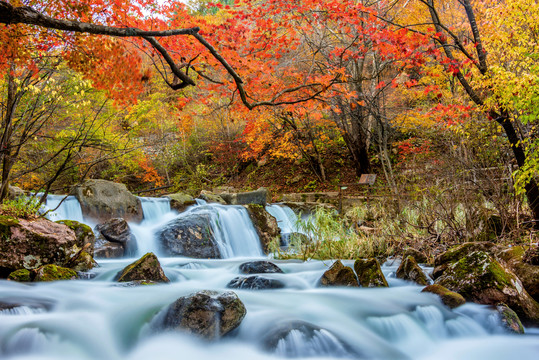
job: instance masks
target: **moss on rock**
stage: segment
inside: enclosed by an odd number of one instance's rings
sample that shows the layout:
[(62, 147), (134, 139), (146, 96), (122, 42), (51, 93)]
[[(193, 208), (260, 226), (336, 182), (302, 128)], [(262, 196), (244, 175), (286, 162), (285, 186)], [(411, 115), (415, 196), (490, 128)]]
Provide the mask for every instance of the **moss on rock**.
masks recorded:
[(496, 309), (500, 317), (500, 319), (506, 330), (519, 334), (524, 334), (524, 328), (517, 314), (510, 308), (504, 303), (501, 303), (496, 306)]
[(424, 288), (421, 292), (427, 292), (432, 293), (438, 295), (443, 303), (450, 308), (455, 308), (464, 304), (466, 301), (463, 296), (444, 287), (438, 284), (432, 284), (434, 285), (429, 285)]
[(151, 253), (147, 253), (139, 259), (126, 267), (118, 274), (117, 282), (146, 281), (161, 282), (168, 282), (170, 281), (166, 276), (155, 254)]
[(357, 275), (360, 284), (364, 287), (388, 287), (388, 284), (381, 270), (380, 264), (376, 258), (369, 258), (365, 259), (357, 259), (354, 264), (354, 269)]
[(494, 259), (491, 255), (484, 251), (472, 251), (458, 260), (447, 264), (445, 271), (437, 278), (436, 283), (461, 294), (465, 299), (483, 304), (494, 305), (503, 302), (507, 304), (513, 309), (525, 320), (531, 323), (535, 323), (539, 322), (539, 304), (527, 293), (522, 284), (515, 274)]
[(426, 286), (430, 282), (428, 278), (423, 271), (419, 266), (413, 256), (409, 255), (402, 261), (396, 273), (397, 278), (408, 280), (412, 281), (420, 285)]
[(10, 280), (20, 282), (31, 282), (32, 280), (30, 271), (26, 269), (19, 269), (10, 273), (7, 279)]
[(327, 271), (325, 271), (319, 282), (321, 286), (337, 286), (358, 287), (358, 281), (356, 276), (351, 268), (343, 265), (341, 261), (337, 259)]
[(94, 250), (95, 241), (95, 237), (94, 233), (91, 228), (87, 225), (73, 220), (58, 220), (57, 223), (66, 225), (75, 232), (75, 235), (77, 239), (78, 245), (82, 248), (87, 244), (91, 244), (88, 246), (86, 246), (86, 250), (89, 254), (93, 254)]
[(69, 280), (77, 278), (77, 274), (74, 270), (67, 268), (62, 267), (52, 264), (47, 264), (37, 269), (36, 274), (34, 281), (44, 282), (62, 280)]
[(170, 204), (171, 208), (176, 210), (180, 212), (182, 212), (188, 207), (192, 205), (196, 204), (196, 202), (194, 198), (190, 195), (183, 193), (175, 193), (173, 194), (169, 194), (164, 197), (171, 199), (170, 200)]

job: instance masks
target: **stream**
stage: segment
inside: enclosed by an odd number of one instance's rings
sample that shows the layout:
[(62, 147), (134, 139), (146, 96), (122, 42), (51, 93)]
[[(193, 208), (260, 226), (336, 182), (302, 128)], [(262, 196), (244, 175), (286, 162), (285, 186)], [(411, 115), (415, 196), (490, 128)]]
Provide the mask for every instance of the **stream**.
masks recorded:
[[(171, 210), (167, 200), (141, 197), (145, 218), (140, 224), (130, 224), (137, 241), (139, 256), (149, 251), (156, 253), (171, 283), (147, 286), (129, 286), (113, 281), (115, 275), (135, 259), (97, 259), (100, 266), (92, 270), (84, 280), (24, 284), (0, 279), (0, 302), (21, 305), (10, 309), (0, 310), (0, 359), (81, 360), (220, 359), (248, 360), (298, 358), (321, 359), (419, 359), (454, 360), (501, 359), (539, 360), (539, 329), (526, 329), (527, 335), (510, 334), (503, 328), (496, 312), (486, 306), (470, 303), (452, 310), (443, 305), (435, 294), (421, 293), (422, 287), (394, 277), (398, 263), (386, 263), (382, 267), (390, 288), (317, 288), (320, 277), (333, 261), (285, 261), (271, 260), (283, 270), (284, 274), (264, 274), (265, 278), (279, 279), (286, 287), (272, 290), (234, 290), (245, 305), (248, 313), (239, 327), (219, 341), (208, 342), (180, 332), (156, 332), (151, 325), (152, 318), (162, 309), (180, 297), (202, 290), (227, 291), (226, 285), (235, 277), (240, 276), (239, 265), (247, 261), (268, 260), (263, 254), (255, 231), (244, 208), (202, 203), (189, 208), (186, 212), (209, 214), (225, 259), (211, 260), (161, 256), (153, 234), (174, 218), (183, 215)], [(61, 205), (54, 220), (66, 218), (84, 220), (73, 198)], [(312, 324), (290, 331), (273, 346), (268, 346), (270, 335), (277, 329), (304, 322)], [(272, 208), (271, 212), (279, 222), (293, 230), (289, 209)], [(47, 204), (52, 207), (57, 199), (52, 195)], [(353, 266), (353, 261), (343, 261), (344, 265)]]

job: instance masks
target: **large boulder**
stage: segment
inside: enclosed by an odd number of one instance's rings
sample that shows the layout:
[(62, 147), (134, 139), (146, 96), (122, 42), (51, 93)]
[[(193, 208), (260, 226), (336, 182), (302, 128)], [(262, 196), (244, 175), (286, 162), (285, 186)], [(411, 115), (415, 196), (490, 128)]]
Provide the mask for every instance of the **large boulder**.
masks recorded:
[(263, 188), (260, 188), (254, 191), (238, 193), (221, 193), (220, 196), (227, 204), (232, 205), (241, 205), (256, 204), (261, 206), (265, 206), (269, 197), (269, 193), (267, 189)]
[(99, 235), (97, 243), (98, 247), (102, 246), (107, 242), (117, 243), (121, 245), (124, 250), (123, 255), (127, 256), (131, 256), (135, 255), (137, 250), (136, 239), (132, 233), (126, 220), (122, 218), (112, 218), (96, 226), (95, 229)]
[(400, 279), (412, 281), (420, 285), (425, 286), (429, 284), (430, 282), (428, 278), (423, 271), (419, 266), (413, 256), (409, 255), (403, 260), (397, 270), (396, 275)]
[(250, 262), (242, 263), (239, 267), (240, 272), (244, 274), (250, 274), (271, 273), (283, 273), (283, 271), (276, 265), (268, 261), (252, 261)]
[(237, 277), (230, 281), (227, 285), (228, 288), (239, 289), (259, 290), (270, 289), (275, 289), (284, 288), (285, 284), (278, 280), (266, 278), (259, 276), (253, 275), (255, 276), (243, 277)]
[(463, 296), (444, 287), (438, 284), (433, 284), (425, 287), (421, 292), (426, 292), (435, 294), (439, 296), (441, 301), (447, 306), (452, 309), (462, 305), (466, 303), (466, 301)]
[(500, 251), (496, 253), (497, 257), (502, 261), (515, 273), (522, 283), (527, 292), (534, 298), (534, 300), (539, 302), (539, 265), (533, 265), (526, 261), (529, 257), (525, 254), (530, 254), (530, 250), (520, 246), (515, 246)]
[(279, 227), (275, 218), (265, 210), (264, 206), (256, 204), (250, 204), (248, 205), (244, 205), (248, 211), (250, 217), (259, 237), (264, 253), (267, 254), (269, 253), (269, 245), (276, 239), (280, 238), (281, 232)]
[(118, 273), (117, 278), (117, 282), (145, 281), (152, 282), (163, 282), (167, 283), (171, 281), (166, 276), (156, 256), (152, 253), (147, 253), (136, 261), (125, 267), (122, 271)]
[(140, 199), (135, 196), (128, 191), (125, 185), (104, 180), (96, 179), (90, 179), (74, 188), (75, 195), (79, 201), (84, 215), (92, 218), (98, 221), (103, 221), (108, 219), (121, 217), (129, 221), (141, 221), (143, 218), (143, 212)]
[(350, 267), (344, 266), (340, 260), (336, 260), (332, 265), (322, 276), (319, 281), (320, 286), (337, 286), (358, 287), (358, 281), (354, 272)]
[(360, 285), (364, 287), (388, 287), (387, 281), (381, 269), (380, 264), (376, 258), (367, 258), (363, 259), (357, 259), (354, 263), (354, 269), (357, 275)]
[(169, 198), (170, 200), (170, 207), (180, 212), (186, 211), (187, 207), (194, 205), (196, 203), (195, 199), (191, 196), (187, 194), (183, 193), (176, 193), (172, 194), (169, 194), (163, 197)]
[(513, 309), (525, 322), (539, 324), (539, 304), (527, 293), (518, 277), (511, 271), (487, 252), (478, 250), (469, 252), (461, 258), (448, 260), (448, 263), (438, 264), (444, 266), (444, 270), (436, 279), (436, 283), (460, 294), (467, 300), (483, 304), (494, 305), (503, 302)]
[(20, 269), (26, 269), (30, 270), (35, 269), (47, 264), (52, 264), (63, 266), (82, 249), (84, 245), (74, 232), (66, 225), (55, 223), (49, 220), (42, 218), (34, 220), (17, 219), (5, 216), (0, 216), (0, 272), (6, 276), (11, 272)]
[(217, 243), (214, 236), (209, 215), (205, 214), (186, 214), (186, 215), (175, 219), (167, 224), (157, 235), (164, 253), (170, 256), (178, 255), (183, 256), (197, 258), (221, 258), (221, 254)]
[(245, 306), (234, 292), (219, 293), (214, 291), (202, 291), (180, 298), (166, 308), (164, 315), (160, 320), (162, 323), (158, 325), (165, 330), (178, 330), (193, 334), (209, 340), (213, 340), (225, 335), (239, 326), (245, 316), (246, 312)]

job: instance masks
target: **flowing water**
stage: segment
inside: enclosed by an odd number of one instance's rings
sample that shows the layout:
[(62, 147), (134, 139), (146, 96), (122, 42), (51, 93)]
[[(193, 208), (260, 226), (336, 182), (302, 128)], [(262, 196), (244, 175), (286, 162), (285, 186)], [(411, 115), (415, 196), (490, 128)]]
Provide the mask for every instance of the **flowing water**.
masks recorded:
[[(258, 245), (244, 253), (236, 247), (259, 239), (249, 231), (240, 230), (248, 219), (239, 207), (227, 207), (203, 204), (186, 211), (214, 213), (215, 223), (228, 238), (224, 240), (230, 248), (229, 258), (218, 260), (160, 257), (160, 261), (171, 284), (131, 287), (113, 282), (114, 275), (135, 259), (98, 260), (100, 266), (92, 271), (95, 276), (90, 280), (24, 284), (0, 280), (0, 303), (20, 305), (0, 311), (0, 359), (13, 360), (86, 360), (142, 360), (169, 359), (214, 360), (218, 359), (251, 360), (297, 358), (322, 359), (373, 359), (500, 360), (504, 359), (535, 360), (539, 358), (539, 336), (536, 330), (527, 328), (529, 335), (520, 336), (507, 333), (501, 326), (496, 314), (486, 306), (467, 304), (452, 311), (442, 305), (436, 295), (421, 293), (422, 287), (394, 278), (396, 264), (382, 266), (391, 288), (320, 288), (316, 286), (323, 272), (331, 265), (332, 261), (273, 261), (284, 270), (284, 274), (264, 274), (264, 277), (280, 280), (286, 287), (278, 290), (234, 290), (245, 304), (247, 314), (239, 328), (221, 340), (209, 343), (182, 333), (155, 333), (149, 323), (159, 311), (178, 298), (204, 289), (223, 291), (230, 280), (240, 275), (239, 264), (261, 258)], [(145, 212), (151, 211), (153, 215), (147, 215), (139, 230), (150, 228), (155, 230), (181, 214), (169, 210), (163, 202), (143, 199)], [(270, 347), (268, 338), (275, 329), (305, 322), (313, 325), (297, 326)], [(137, 239), (139, 248), (156, 249), (152, 231), (147, 231), (148, 237)], [(160, 211), (152, 207), (164, 206)]]

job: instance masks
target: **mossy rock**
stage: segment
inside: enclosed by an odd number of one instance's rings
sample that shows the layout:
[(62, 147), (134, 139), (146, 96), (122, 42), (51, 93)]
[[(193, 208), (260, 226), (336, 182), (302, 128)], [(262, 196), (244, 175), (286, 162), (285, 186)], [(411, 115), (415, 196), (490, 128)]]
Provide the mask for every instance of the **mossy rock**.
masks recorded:
[(412, 281), (420, 285), (425, 286), (429, 284), (430, 282), (428, 278), (423, 271), (419, 266), (413, 256), (409, 255), (402, 261), (396, 273), (397, 278)]
[(26, 269), (19, 269), (10, 273), (7, 279), (10, 280), (20, 282), (31, 282), (32, 280), (32, 275), (30, 271)]
[(432, 284), (434, 285), (429, 285), (424, 288), (421, 292), (427, 292), (435, 294), (439, 296), (442, 302), (447, 306), (452, 309), (462, 305), (466, 303), (466, 301), (463, 296), (444, 287), (438, 284)]
[(259, 237), (262, 248), (265, 254), (268, 254), (270, 249), (270, 245), (276, 238), (280, 238), (281, 234), (280, 228), (278, 227), (277, 220), (270, 214), (266, 210), (264, 206), (256, 204), (249, 204), (244, 206), (248, 212), (251, 220)]
[(219, 195), (214, 194), (208, 191), (202, 190), (199, 197), (209, 203), (216, 203), (220, 204), (225, 205), (227, 204), (225, 200)]
[(483, 251), (491, 254), (499, 250), (499, 247), (495, 244), (491, 242), (470, 242), (459, 245), (453, 247), (436, 257), (434, 263), (434, 269), (432, 274), (434, 279), (441, 275), (450, 263), (454, 263), (464, 257), (471, 252), (476, 251)]
[(149, 281), (165, 283), (171, 282), (166, 276), (156, 256), (152, 253), (148, 253), (126, 267), (118, 274), (117, 282)]
[(194, 205), (196, 202), (194, 198), (190, 195), (183, 193), (176, 193), (172, 194), (169, 194), (163, 197), (169, 198), (170, 200), (170, 204), (171, 208), (181, 212), (185, 211), (187, 207)]
[(496, 253), (497, 257), (501, 260), (515, 273), (522, 283), (527, 292), (534, 298), (534, 300), (539, 302), (539, 266), (531, 264), (525, 261), (525, 254), (528, 253), (526, 248), (521, 246), (514, 246)]
[(55, 223), (63, 224), (67, 226), (75, 232), (75, 235), (78, 241), (79, 246), (84, 247), (86, 244), (90, 244), (86, 247), (86, 251), (90, 254), (94, 254), (95, 237), (94, 233), (91, 228), (87, 225), (73, 220), (60, 220)]
[(40, 282), (45, 282), (63, 280), (71, 280), (77, 278), (77, 274), (74, 270), (67, 268), (62, 267), (52, 264), (48, 264), (41, 267), (36, 270), (36, 275), (33, 281)]
[(513, 332), (519, 334), (524, 334), (524, 328), (517, 314), (510, 308), (504, 303), (501, 303), (496, 306), (496, 309), (500, 317), (500, 319), (505, 329), (509, 331), (509, 332)]
[(380, 264), (376, 258), (369, 258), (365, 259), (357, 259), (354, 264), (354, 269), (357, 275), (360, 284), (364, 287), (388, 287), (387, 281), (381, 270)]
[(442, 274), (436, 279), (436, 283), (459, 293), (467, 300), (483, 304), (491, 305), (495, 305), (501, 302), (505, 303), (517, 312), (522, 319), (531, 323), (539, 323), (539, 305), (526, 291), (517, 276), (497, 261), (488, 253), (484, 251), (473, 251), (457, 261), (450, 263)]
[(351, 268), (343, 265), (341, 261), (337, 259), (332, 265), (323, 275), (319, 281), (320, 286), (337, 286), (358, 287), (358, 281), (356, 276)]

